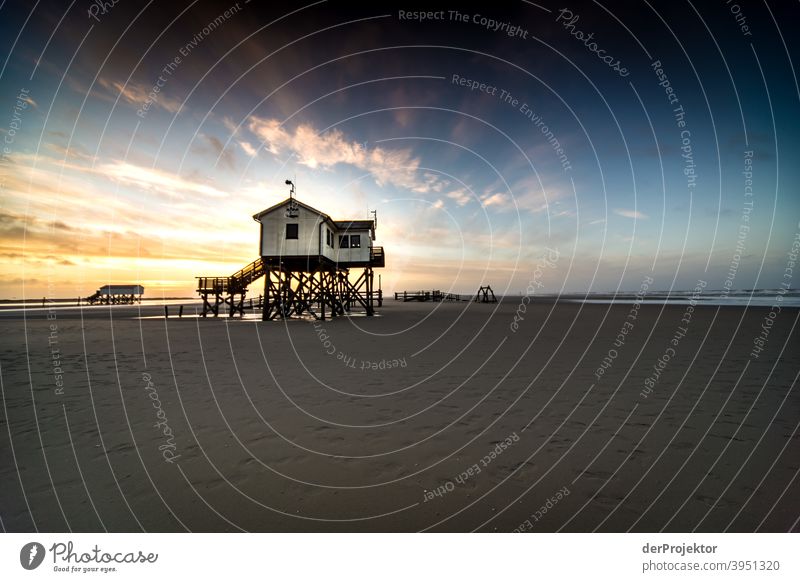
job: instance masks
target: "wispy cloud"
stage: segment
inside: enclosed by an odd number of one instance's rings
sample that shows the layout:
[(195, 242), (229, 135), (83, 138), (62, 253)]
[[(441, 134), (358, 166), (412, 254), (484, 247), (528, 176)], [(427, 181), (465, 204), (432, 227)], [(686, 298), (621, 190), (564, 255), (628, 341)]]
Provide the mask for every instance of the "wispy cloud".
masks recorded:
[[(154, 286), (187, 291), (195, 274), (207, 272), (232, 272), (249, 259), (251, 241), (259, 234), (251, 225), (248, 203), (239, 196), (228, 198), (225, 204), (208, 213), (197, 210), (208, 207), (208, 197), (226, 195), (197, 177), (176, 175), (136, 164), (110, 160), (96, 166), (74, 163), (70, 157), (59, 159), (45, 155), (15, 154), (9, 161), (13, 170), (4, 177), (3, 206), (0, 215), (0, 297), (49, 293), (48, 282), (58, 281), (58, 294), (67, 296), (91, 292), (95, 285), (105, 282), (143, 282), (151, 291)], [(88, 289), (77, 290), (75, 280), (84, 281)], [(246, 210), (237, 210), (237, 200)], [(115, 188), (115, 182), (126, 187)]]
[(628, 218), (637, 219), (647, 219), (650, 217), (642, 212), (635, 210), (616, 208), (618, 209), (614, 209), (614, 213), (621, 216)]
[(20, 100), (26, 103), (32, 107), (33, 108), (38, 109), (38, 105), (36, 101), (29, 96), (27, 95), (23, 95), (25, 96), (20, 96)]
[(257, 153), (257, 149), (248, 142), (244, 141), (238, 141), (240, 146), (248, 156), (252, 157), (256, 157)]
[(321, 134), (308, 124), (301, 124), (293, 130), (288, 130), (276, 119), (264, 119), (252, 116), (248, 125), (250, 130), (263, 141), (264, 147), (273, 154), (278, 155), (289, 152), (294, 154), (302, 164), (312, 168), (330, 168), (338, 164), (348, 164), (370, 173), (379, 185), (390, 184), (416, 192), (423, 193), (441, 191), (440, 180), (434, 175), (427, 173), (420, 175), (420, 160), (407, 149), (393, 150), (378, 146), (374, 147), (366, 147), (359, 142), (350, 140), (340, 130), (332, 130)]
[(116, 181), (149, 190), (154, 190), (178, 198), (183, 198), (187, 194), (199, 194), (211, 197), (228, 197), (227, 193), (221, 191), (207, 184), (190, 180), (174, 174), (157, 169), (144, 167), (126, 162), (119, 161), (100, 165), (98, 169), (102, 174)]
[(497, 193), (489, 194), (485, 195), (481, 200), (482, 205), (486, 207), (497, 206), (504, 208), (508, 206), (510, 198), (507, 194), (498, 192)]
[(46, 148), (60, 156), (64, 159), (68, 159), (80, 162), (92, 163), (96, 158), (85, 149), (85, 148), (78, 144), (71, 144), (69, 148), (63, 145), (56, 143), (50, 142), (43, 144)]
[(549, 190), (545, 193), (540, 187), (534, 190), (522, 190), (515, 188), (518, 194), (488, 190), (480, 196), (480, 203), (485, 207), (504, 212), (515, 211), (537, 214), (550, 210), (552, 215), (557, 212), (561, 215), (566, 215), (568, 211), (562, 209), (556, 210), (552, 206), (560, 204), (560, 200), (566, 197), (566, 191)]
[(453, 190), (447, 193), (447, 197), (455, 201), (458, 206), (464, 206), (469, 203), (472, 198), (464, 188), (460, 189)]
[(228, 116), (224, 116), (222, 119), (222, 122), (226, 129), (230, 131), (232, 135), (236, 135), (241, 128), (235, 123), (233, 119)]
[(220, 139), (213, 135), (205, 134), (200, 135), (201, 140), (200, 144), (195, 145), (194, 150), (199, 153), (208, 153), (209, 150), (215, 156), (217, 164), (232, 170), (235, 169), (236, 161), (233, 150), (226, 147)]
[[(119, 94), (122, 99), (128, 103), (138, 108), (142, 107), (149, 99), (152, 88), (131, 82), (124, 84), (120, 82), (104, 78), (99, 78), (98, 83), (104, 88), (115, 94)], [(175, 98), (169, 97), (160, 91), (155, 98), (151, 99), (153, 106), (160, 107), (169, 112), (174, 113), (179, 112), (181, 105), (181, 101)]]

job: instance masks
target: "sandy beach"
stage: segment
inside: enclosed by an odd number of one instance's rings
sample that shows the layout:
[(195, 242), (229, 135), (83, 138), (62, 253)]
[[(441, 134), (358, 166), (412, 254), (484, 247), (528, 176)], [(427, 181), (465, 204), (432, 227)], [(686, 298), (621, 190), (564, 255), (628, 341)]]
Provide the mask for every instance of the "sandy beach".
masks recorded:
[[(255, 319), (202, 319), (190, 316), (163, 318), (163, 306), (3, 311), (0, 343), (3, 408), (1, 519), (6, 531), (581, 531), (797, 531), (800, 468), (797, 309), (785, 309), (771, 318), (769, 308), (696, 306), (687, 316), (687, 305), (606, 305), (534, 301), (521, 309), (518, 297), (497, 304), (385, 302), (377, 317), (354, 316), (325, 321), (262, 322)], [(768, 318), (772, 321), (755, 357), (752, 352)]]

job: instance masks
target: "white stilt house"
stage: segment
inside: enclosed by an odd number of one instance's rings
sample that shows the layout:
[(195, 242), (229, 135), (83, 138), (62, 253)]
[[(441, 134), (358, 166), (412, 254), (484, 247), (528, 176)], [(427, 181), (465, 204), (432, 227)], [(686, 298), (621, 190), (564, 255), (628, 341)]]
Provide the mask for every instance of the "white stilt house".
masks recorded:
[(302, 263), (332, 263), (344, 268), (364, 266), (384, 267), (383, 248), (374, 246), (377, 219), (344, 220), (334, 220), (328, 215), (291, 197), (257, 214), (252, 218), (261, 224), (260, 253), (265, 262)]
[[(260, 225), (259, 258), (228, 277), (198, 277), (197, 290), (203, 301), (202, 316), (218, 315), (221, 309), (228, 309), (230, 316), (244, 315), (245, 298), (250, 284), (264, 276), (264, 286), (262, 319), (268, 320), (302, 314), (325, 320), (326, 312), (332, 316), (343, 315), (351, 311), (351, 307), (363, 306), (367, 315), (373, 315), (375, 301), (381, 306), (382, 296), (380, 289), (375, 293), (373, 285), (373, 269), (386, 266), (383, 248), (374, 246), (377, 219), (336, 221), (326, 214), (295, 199), (293, 182), (286, 180), (291, 187), (289, 198), (252, 216)], [(353, 280), (349, 279), (352, 268), (358, 276)]]

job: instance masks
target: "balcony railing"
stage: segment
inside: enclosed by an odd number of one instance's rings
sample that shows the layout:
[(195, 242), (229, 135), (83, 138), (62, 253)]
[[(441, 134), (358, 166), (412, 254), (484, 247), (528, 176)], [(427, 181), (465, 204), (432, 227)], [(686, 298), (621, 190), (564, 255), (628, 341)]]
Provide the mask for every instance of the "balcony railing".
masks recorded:
[(385, 256), (383, 247), (371, 247), (370, 252), (370, 264), (374, 267), (385, 267)]

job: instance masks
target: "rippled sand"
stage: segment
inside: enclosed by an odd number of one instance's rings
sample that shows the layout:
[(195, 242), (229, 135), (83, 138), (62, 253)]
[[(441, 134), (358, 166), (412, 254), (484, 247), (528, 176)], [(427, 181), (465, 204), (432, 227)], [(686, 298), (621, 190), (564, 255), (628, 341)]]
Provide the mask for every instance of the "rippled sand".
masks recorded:
[[(698, 307), (685, 325), (686, 306), (643, 306), (632, 320), (629, 306), (531, 303), (522, 314), (515, 298), (499, 304), (416, 304), (387, 301), (377, 318), (355, 317), (325, 322), (163, 318), (163, 307), (131, 308), (49, 312), (1, 313), (0, 358), (4, 406), (0, 445), (2, 460), (0, 516), (7, 531), (228, 531), (493, 530), (556, 531), (709, 531), (798, 530), (800, 465), (797, 310), (786, 309), (777, 316), (758, 359), (750, 354), (769, 309)], [(652, 380), (670, 345), (674, 351)], [(620, 343), (619, 333), (627, 320), (633, 322)], [(680, 326), (687, 332), (672, 343)]]

